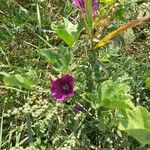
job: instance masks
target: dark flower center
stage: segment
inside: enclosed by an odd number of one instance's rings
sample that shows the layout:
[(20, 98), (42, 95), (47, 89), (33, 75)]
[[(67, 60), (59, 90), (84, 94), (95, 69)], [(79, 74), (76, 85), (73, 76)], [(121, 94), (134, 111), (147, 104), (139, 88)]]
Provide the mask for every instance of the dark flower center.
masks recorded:
[(63, 87), (63, 90), (68, 91), (69, 91), (69, 86), (70, 85), (67, 84), (63, 85), (62, 89)]

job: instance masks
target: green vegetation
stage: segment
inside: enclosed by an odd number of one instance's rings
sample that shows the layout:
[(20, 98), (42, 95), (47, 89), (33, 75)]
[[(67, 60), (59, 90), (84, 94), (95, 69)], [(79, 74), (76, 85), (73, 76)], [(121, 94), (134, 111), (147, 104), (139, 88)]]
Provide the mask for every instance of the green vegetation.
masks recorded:
[[(107, 35), (120, 27), (120, 26), (138, 18), (150, 15), (150, 1), (135, 0), (100, 0), (99, 14), (93, 17), (90, 11), (91, 5), (89, 0), (86, 6), (87, 13), (86, 17), (81, 16), (81, 12), (73, 6), (71, 0), (0, 0), (0, 150), (67, 150), (114, 150), (146, 150), (150, 148), (150, 54), (150, 22), (147, 20), (139, 25), (120, 33), (107, 43), (102, 46), (95, 49), (94, 48), (99, 41)], [(74, 96), (63, 102), (57, 102), (51, 94), (51, 81), (65, 74), (71, 74), (75, 79)], [(84, 111), (75, 111), (74, 108), (78, 104), (84, 107)]]

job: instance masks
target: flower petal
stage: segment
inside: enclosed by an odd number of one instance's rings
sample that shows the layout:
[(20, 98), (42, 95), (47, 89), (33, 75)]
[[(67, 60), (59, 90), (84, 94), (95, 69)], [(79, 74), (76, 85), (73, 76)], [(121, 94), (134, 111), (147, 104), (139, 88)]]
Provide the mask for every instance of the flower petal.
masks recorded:
[[(63, 101), (68, 98), (74, 96), (74, 79), (71, 75), (67, 74), (65, 75), (60, 78), (56, 80), (53, 80), (51, 83), (51, 93), (54, 98), (56, 98), (57, 101)], [(66, 85), (70, 88), (66, 89), (64, 89), (64, 85), (65, 87)]]

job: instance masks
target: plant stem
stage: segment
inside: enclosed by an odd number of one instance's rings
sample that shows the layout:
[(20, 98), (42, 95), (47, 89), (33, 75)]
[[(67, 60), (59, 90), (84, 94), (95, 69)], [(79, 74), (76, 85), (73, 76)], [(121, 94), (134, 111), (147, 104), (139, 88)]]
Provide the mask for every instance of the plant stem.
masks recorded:
[(27, 123), (28, 135), (29, 141), (29, 145), (32, 146), (33, 144), (33, 137), (31, 124), (31, 120), (30, 113), (27, 113), (26, 115)]
[(83, 22), (84, 20), (85, 27), (88, 33), (88, 35), (90, 39), (90, 50), (93, 50), (93, 29), (90, 29), (88, 25), (85, 17), (83, 17)]

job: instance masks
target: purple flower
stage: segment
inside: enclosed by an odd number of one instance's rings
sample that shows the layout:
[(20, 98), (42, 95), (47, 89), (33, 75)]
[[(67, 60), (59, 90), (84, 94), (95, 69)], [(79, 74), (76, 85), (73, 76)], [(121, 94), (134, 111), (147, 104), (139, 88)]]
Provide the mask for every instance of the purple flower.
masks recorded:
[(75, 112), (83, 112), (84, 111), (84, 107), (82, 105), (76, 104), (78, 105), (75, 105), (73, 109), (74, 109)]
[[(73, 0), (73, 4), (74, 6), (79, 8), (79, 10), (80, 8), (82, 12), (85, 16), (86, 14), (85, 1), (87, 0)], [(99, 5), (98, 0), (92, 0), (92, 12), (93, 16), (95, 14), (99, 11)]]
[(51, 83), (51, 93), (53, 97), (55, 97), (57, 101), (63, 101), (68, 98), (74, 96), (74, 89), (73, 91), (74, 87), (74, 79), (71, 75), (67, 74), (65, 75), (60, 78), (56, 80), (53, 80)]

